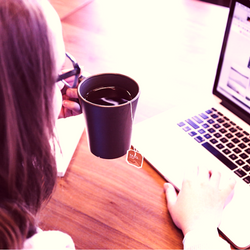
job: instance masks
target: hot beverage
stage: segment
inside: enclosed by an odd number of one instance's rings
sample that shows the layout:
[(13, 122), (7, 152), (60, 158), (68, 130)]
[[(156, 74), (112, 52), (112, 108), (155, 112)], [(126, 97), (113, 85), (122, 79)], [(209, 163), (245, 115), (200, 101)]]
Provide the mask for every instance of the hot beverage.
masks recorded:
[(113, 73), (102, 73), (104, 74), (93, 75), (88, 77), (81, 82), (78, 87), (78, 95), (82, 111), (85, 118), (85, 124), (88, 142), (90, 150), (95, 156), (106, 159), (114, 159), (125, 155), (131, 146), (131, 142), (132, 128), (136, 109), (140, 93), (139, 85), (131, 78), (124, 75)]
[(132, 98), (131, 94), (125, 89), (117, 86), (108, 86), (110, 87), (105, 87), (97, 88), (92, 90), (86, 94), (85, 99), (89, 101), (90, 102), (100, 105), (109, 106), (115, 106), (126, 103), (127, 102), (133, 99)]

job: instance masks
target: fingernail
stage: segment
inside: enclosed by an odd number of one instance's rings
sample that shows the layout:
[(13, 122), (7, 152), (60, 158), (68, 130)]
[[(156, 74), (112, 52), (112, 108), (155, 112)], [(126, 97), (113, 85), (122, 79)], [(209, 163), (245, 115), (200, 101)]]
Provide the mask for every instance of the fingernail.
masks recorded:
[(164, 183), (164, 191), (166, 192), (169, 187), (168, 183)]

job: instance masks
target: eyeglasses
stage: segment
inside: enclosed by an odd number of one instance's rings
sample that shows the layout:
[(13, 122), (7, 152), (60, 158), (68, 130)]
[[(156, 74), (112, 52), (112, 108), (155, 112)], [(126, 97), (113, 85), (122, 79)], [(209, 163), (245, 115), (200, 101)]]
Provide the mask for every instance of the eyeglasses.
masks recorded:
[[(58, 75), (57, 82), (60, 81), (62, 81), (67, 87), (71, 88), (75, 88), (77, 86), (79, 78), (80, 72), (81, 74), (81, 69), (79, 65), (76, 61), (74, 57), (68, 53), (66, 51), (66, 56), (71, 62), (73, 66), (73, 69), (69, 71)], [(66, 81), (64, 80), (66, 79), (73, 76), (75, 76), (73, 83), (74, 84), (70, 84)]]

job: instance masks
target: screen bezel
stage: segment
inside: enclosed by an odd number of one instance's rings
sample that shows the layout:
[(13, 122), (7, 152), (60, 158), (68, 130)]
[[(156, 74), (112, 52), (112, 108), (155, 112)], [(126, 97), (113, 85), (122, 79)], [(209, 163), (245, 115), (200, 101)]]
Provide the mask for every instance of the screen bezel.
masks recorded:
[(231, 26), (233, 19), (234, 12), (236, 4), (236, 2), (240, 3), (250, 8), (250, 0), (231, 0), (229, 13), (223, 40), (221, 51), (219, 58), (216, 74), (214, 83), (212, 93), (216, 96), (221, 100), (221, 104), (249, 124), (250, 124), (250, 115), (247, 111), (240, 107), (225, 96), (217, 90), (218, 82), (219, 84), (220, 75), (224, 59), (227, 43)]

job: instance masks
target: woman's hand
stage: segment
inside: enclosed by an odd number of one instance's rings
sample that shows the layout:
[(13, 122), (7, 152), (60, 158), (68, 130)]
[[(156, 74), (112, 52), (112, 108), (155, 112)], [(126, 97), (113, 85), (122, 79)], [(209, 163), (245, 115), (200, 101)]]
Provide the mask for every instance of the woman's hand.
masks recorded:
[(81, 113), (81, 108), (78, 100), (77, 89), (75, 88), (68, 88), (62, 92), (63, 99), (61, 111), (59, 115), (59, 118), (65, 118), (71, 116), (77, 115)]
[(166, 195), (169, 212), (176, 226), (181, 229), (185, 236), (190, 230), (201, 230), (208, 227), (217, 228), (220, 224), (222, 213), (224, 208), (233, 196), (233, 191), (235, 184), (235, 179), (227, 179), (222, 187), (221, 182), (221, 173), (214, 171), (210, 171), (200, 168), (196, 169), (186, 177), (183, 181), (182, 187), (178, 195), (172, 185), (168, 183), (163, 184)]

